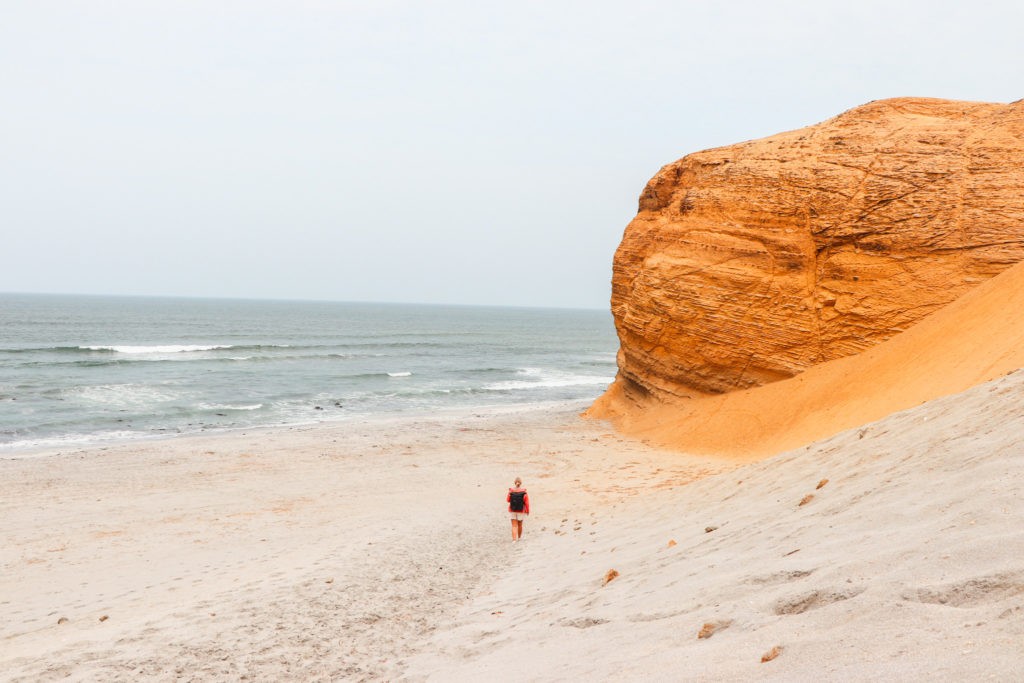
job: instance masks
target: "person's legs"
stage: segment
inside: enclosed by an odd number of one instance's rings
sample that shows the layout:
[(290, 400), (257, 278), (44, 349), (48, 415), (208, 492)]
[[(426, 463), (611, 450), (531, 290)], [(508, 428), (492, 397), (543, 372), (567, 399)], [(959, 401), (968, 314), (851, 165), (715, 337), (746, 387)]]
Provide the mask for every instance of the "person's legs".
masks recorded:
[(517, 524), (520, 524), (515, 519), (511, 520), (511, 525), (512, 539), (513, 541), (517, 540)]
[(516, 523), (517, 528), (516, 531), (516, 537), (518, 538), (522, 538), (523, 522), (522, 520), (517, 520)]

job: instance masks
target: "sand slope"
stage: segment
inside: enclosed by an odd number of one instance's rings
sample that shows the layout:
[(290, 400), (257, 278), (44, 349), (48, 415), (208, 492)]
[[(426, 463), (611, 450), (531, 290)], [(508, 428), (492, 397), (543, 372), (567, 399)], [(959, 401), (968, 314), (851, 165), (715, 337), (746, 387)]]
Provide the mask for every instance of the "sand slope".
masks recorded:
[(615, 401), (604, 397), (589, 413), (612, 418), (618, 428), (628, 434), (689, 453), (727, 454), (743, 458), (761, 457), (794, 448), (941, 396), (956, 393), (1024, 366), (1024, 263), (1010, 268), (899, 335), (860, 354), (813, 367), (797, 377), (753, 389), (671, 404), (652, 403), (618, 412)]
[[(1024, 371), (957, 395), (943, 398), (804, 448), (673, 489), (654, 491), (606, 506), (568, 495), (566, 507), (544, 517), (550, 528), (515, 545), (516, 561), (490, 590), (481, 595), (411, 663), (406, 679), (439, 681), (524, 680), (850, 681), (1023, 680), (1024, 670)], [(763, 664), (761, 657), (778, 646), (782, 653)], [(621, 574), (605, 586), (602, 578), (613, 568)], [(708, 639), (697, 638), (707, 623), (714, 632)]]

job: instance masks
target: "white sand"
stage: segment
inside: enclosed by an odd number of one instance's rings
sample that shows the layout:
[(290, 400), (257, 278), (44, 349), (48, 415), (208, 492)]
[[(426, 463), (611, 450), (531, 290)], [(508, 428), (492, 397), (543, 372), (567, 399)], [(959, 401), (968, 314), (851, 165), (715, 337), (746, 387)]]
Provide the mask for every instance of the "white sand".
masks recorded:
[[(1024, 681), (1024, 371), (1009, 377), (837, 436), (816, 445), (671, 490), (652, 491), (609, 508), (574, 498), (577, 508), (552, 525), (567, 534), (543, 533), (516, 548), (519, 562), (463, 610), (450, 628), (440, 631), (407, 671), (409, 680), (523, 680), (890, 681)], [(708, 639), (697, 638), (705, 623), (718, 627)], [(782, 648), (777, 658), (762, 664), (761, 657), (775, 647)], [(602, 579), (611, 568), (621, 575), (605, 586)], [(619, 476), (609, 468), (610, 484)]]
[[(4, 493), (0, 505), (0, 680), (349, 680), (394, 678), (435, 629), (446, 627), (458, 607), (517, 560), (504, 510), (504, 493), (517, 473), (527, 481), (538, 511), (548, 509), (567, 490), (594, 491), (598, 471), (613, 453), (623, 474), (616, 486), (593, 493), (602, 500), (628, 494), (630, 487), (646, 487), (664, 454), (625, 443), (600, 424), (584, 422), (565, 410), (552, 415), (546, 412), (404, 420), (179, 439), (0, 462)], [(700, 473), (694, 463), (674, 462), (656, 475), (657, 482), (688, 479)], [(541, 525), (526, 523), (527, 538)], [(550, 521), (550, 512), (539, 512), (535, 519)]]
[[(0, 507), (0, 680), (609, 680), (1024, 680), (1024, 372), (781, 456), (753, 464), (694, 458), (642, 446), (565, 412), (435, 418), (180, 439), (0, 463), (3, 491)], [(529, 488), (534, 509), (523, 542), (512, 544), (503, 509), (504, 490), (518, 473)], [(711, 638), (696, 638), (704, 623), (719, 624)], [(776, 645), (783, 651), (763, 665), (760, 657)], [(602, 587), (610, 568), (621, 575)]]

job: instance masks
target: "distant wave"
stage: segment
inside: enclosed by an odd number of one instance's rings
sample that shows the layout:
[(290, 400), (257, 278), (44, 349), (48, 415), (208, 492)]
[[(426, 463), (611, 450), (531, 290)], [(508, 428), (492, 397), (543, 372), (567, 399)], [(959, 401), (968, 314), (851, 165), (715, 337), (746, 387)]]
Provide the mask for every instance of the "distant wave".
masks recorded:
[(157, 354), (180, 353), (209, 351), (234, 348), (232, 345), (143, 345), (139, 346), (121, 345), (114, 345), (110, 346), (79, 346), (78, 349), (98, 352), (107, 351), (126, 354)]
[(323, 355), (341, 358), (352, 358), (387, 355), (386, 350), (412, 349), (421, 348), (425, 350), (451, 348), (448, 344), (429, 341), (380, 341), (366, 339), (355, 343), (315, 344), (105, 344), (84, 344), (76, 346), (35, 346), (15, 348), (0, 348), (0, 354), (31, 354), (46, 353), (69, 354), (118, 354), (133, 355), (191, 353), (230, 350), (237, 352), (246, 352), (288, 349), (297, 352), (313, 351), (315, 355)]
[(408, 377), (413, 374), (410, 372), (388, 372), (387, 375), (393, 378)]

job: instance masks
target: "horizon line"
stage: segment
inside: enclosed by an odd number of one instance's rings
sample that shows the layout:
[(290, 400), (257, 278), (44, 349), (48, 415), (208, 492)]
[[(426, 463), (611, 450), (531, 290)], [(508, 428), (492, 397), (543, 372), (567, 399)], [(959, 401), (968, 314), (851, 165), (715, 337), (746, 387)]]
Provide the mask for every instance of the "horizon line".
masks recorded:
[(0, 291), (0, 296), (37, 296), (97, 298), (150, 299), (209, 301), (232, 301), (298, 303), (329, 303), (363, 305), (383, 305), (441, 307), (526, 309), (595, 311), (610, 312), (610, 305), (606, 308), (582, 306), (552, 306), (521, 304), (495, 304), (407, 301), (354, 300), (278, 297), (210, 296), (153, 294), (129, 294), (49, 292)]

